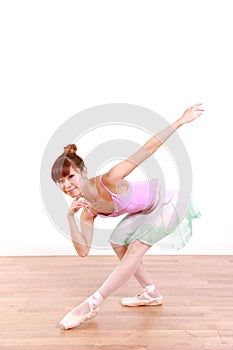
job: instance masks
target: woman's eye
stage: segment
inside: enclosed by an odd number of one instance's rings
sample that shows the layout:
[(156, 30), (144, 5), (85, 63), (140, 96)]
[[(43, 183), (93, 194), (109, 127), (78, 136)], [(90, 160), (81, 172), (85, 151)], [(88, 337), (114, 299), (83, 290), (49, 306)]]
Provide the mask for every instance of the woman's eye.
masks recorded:
[(61, 180), (58, 180), (57, 182), (60, 186), (63, 182), (62, 178)]
[(69, 178), (71, 178), (75, 175), (69, 175)]

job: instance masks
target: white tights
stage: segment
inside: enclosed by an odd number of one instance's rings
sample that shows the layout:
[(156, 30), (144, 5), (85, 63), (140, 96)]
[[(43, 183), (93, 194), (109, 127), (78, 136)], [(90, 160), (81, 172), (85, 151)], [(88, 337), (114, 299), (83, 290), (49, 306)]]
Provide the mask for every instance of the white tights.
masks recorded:
[[(149, 285), (152, 285), (153, 283), (148, 273), (145, 268), (143, 261), (141, 260), (139, 264), (138, 268), (134, 274), (134, 276), (141, 286), (144, 288)], [(125, 246), (119, 246), (113, 245), (113, 248), (116, 254), (121, 261), (122, 259), (126, 253), (128, 248)]]
[(143, 265), (141, 265), (141, 260), (144, 255), (150, 246), (140, 242), (141, 241), (132, 241), (129, 246), (120, 262), (117, 266), (98, 290), (101, 295), (106, 298), (123, 285), (124, 285), (127, 280), (136, 273), (138, 269), (143, 269)]
[[(144, 255), (150, 246), (136, 240), (131, 242), (128, 248), (124, 247), (113, 247), (116, 253), (121, 261), (97, 291), (97, 292), (90, 296), (95, 298), (95, 303), (96, 309), (101, 302), (101, 301), (109, 296), (116, 290), (126, 283), (126, 282), (133, 274), (140, 284), (144, 288), (149, 285), (152, 285), (152, 282), (141, 260)], [(73, 309), (72, 313), (76, 315), (82, 315), (89, 312), (89, 305), (86, 299), (84, 302)]]

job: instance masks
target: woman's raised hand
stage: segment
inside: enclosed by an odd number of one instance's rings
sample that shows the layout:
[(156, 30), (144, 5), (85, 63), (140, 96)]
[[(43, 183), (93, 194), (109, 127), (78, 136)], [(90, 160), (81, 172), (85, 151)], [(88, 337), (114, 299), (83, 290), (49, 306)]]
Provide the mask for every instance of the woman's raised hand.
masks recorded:
[(183, 123), (188, 123), (192, 121), (201, 116), (204, 111), (205, 110), (201, 108), (202, 104), (203, 103), (198, 103), (188, 108), (183, 114), (180, 119), (182, 122)]
[(68, 216), (70, 215), (74, 215), (78, 210), (86, 206), (86, 203), (78, 198), (75, 198), (72, 202), (70, 207), (68, 211)]

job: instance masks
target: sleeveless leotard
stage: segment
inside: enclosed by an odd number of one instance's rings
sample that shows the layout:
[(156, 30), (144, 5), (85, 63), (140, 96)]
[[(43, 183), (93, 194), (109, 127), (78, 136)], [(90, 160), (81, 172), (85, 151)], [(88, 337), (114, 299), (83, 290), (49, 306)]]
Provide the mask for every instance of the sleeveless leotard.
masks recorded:
[[(158, 179), (153, 179), (149, 181), (138, 181), (128, 182), (128, 187), (127, 191), (123, 194), (116, 194), (110, 191), (107, 187), (102, 180), (102, 176), (100, 176), (100, 181), (103, 186), (111, 196), (114, 204), (114, 210), (112, 213), (104, 215), (105, 214), (97, 214), (98, 216), (103, 217), (116, 217), (128, 213), (135, 213), (152, 208), (153, 204), (155, 203), (158, 184)], [(93, 215), (87, 206), (87, 211)]]
[[(115, 194), (109, 190), (102, 180), (102, 176), (100, 176), (100, 181), (102, 185), (111, 196), (114, 204), (114, 211), (109, 214), (98, 214), (96, 215), (104, 218), (109, 217), (116, 217), (124, 214), (128, 214), (120, 221), (112, 232), (109, 240), (111, 244), (128, 246), (132, 240), (136, 240), (140, 241), (151, 246), (156, 243), (163, 249), (167, 249), (178, 250), (184, 247), (192, 235), (192, 219), (200, 217), (199, 211), (193, 207), (192, 203), (186, 201), (178, 191), (171, 191), (166, 189), (159, 183), (158, 179), (153, 179), (149, 181), (129, 181), (127, 191), (123, 194)], [(87, 204), (86, 210), (92, 215), (95, 216), (90, 210)]]

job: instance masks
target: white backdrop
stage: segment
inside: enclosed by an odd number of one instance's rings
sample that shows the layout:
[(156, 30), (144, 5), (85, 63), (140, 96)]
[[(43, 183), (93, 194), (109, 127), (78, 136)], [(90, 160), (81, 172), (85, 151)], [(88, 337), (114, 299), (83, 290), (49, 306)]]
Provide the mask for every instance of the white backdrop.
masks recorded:
[[(20, 1), (11, 0), (0, 4), (1, 66), (0, 88), (1, 98), (1, 221), (0, 255), (76, 254), (71, 242), (58, 233), (45, 212), (40, 195), (40, 166), (44, 149), (55, 130), (66, 120), (84, 109), (107, 103), (126, 103), (138, 105), (153, 110), (172, 123), (185, 108), (197, 102), (203, 102), (206, 111), (202, 118), (180, 129), (179, 133), (185, 144), (192, 161), (194, 181), (193, 194), (203, 217), (194, 223), (194, 235), (188, 246), (178, 254), (233, 254), (232, 195), (232, 130), (231, 126), (232, 112), (232, 92), (233, 70), (231, 1), (171, 0), (156, 1), (136, 0), (62, 1), (58, 0)], [(157, 248), (153, 247), (150, 253), (165, 254)], [(111, 254), (111, 252), (91, 251), (95, 254)]]

